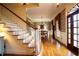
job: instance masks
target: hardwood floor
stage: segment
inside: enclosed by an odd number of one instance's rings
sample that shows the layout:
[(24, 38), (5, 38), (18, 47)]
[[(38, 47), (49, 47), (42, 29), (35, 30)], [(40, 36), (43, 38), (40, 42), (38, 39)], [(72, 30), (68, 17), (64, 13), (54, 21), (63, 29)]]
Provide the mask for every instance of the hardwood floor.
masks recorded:
[(44, 39), (41, 43), (41, 51), (39, 55), (40, 56), (76, 56), (66, 48), (59, 43), (54, 40), (52, 40), (52, 42), (45, 40)]

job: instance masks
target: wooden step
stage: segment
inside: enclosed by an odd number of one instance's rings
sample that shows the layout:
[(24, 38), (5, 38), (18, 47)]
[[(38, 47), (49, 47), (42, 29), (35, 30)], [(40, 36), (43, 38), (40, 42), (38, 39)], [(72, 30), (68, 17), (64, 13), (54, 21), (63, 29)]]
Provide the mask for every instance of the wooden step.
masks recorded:
[(35, 56), (35, 52), (34, 52), (22, 53), (21, 52), (17, 53), (10, 52), (6, 52), (5, 54), (4, 52), (4, 56)]
[(17, 38), (17, 39), (19, 42), (27, 47), (32, 49), (36, 47), (28, 47), (28, 44), (31, 42), (27, 43), (23, 43), (23, 39), (18, 39), (18, 37), (17, 36), (19, 35), (12, 35), (13, 34), (11, 30), (9, 33), (9, 34), (13, 36), (16, 38)]
[(18, 39), (17, 36), (12, 35), (12, 33), (11, 32), (7, 32), (9, 35), (14, 37), (18, 44), (23, 45), (21, 46), (25, 49), (32, 49), (33, 50), (35, 48), (29, 48), (27, 43), (23, 43), (23, 39)]

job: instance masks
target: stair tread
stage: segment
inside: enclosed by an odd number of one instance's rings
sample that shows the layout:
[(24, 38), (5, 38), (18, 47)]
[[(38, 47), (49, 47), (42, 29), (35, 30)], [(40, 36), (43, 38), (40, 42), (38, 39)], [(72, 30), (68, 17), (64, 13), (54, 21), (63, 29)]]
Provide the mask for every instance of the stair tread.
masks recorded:
[[(30, 42), (29, 43), (23, 43), (23, 41), (24, 39), (18, 39), (19, 34), (21, 34), (21, 35), (23, 34), (26, 33), (25, 36), (23, 36), (25, 38), (25, 37), (27, 38), (30, 39), (31, 35), (29, 35), (29, 33), (27, 33), (25, 29), (20, 29), (19, 26), (16, 23), (8, 23), (7, 21), (4, 20), (5, 21), (4, 24), (6, 25), (4, 27), (8, 29), (7, 31), (9, 33), (9, 35), (11, 35), (14, 36), (18, 44), (20, 44), (20, 46), (23, 46), (18, 48), (22, 48), (22, 51), (24, 50), (25, 52), (22, 52), (21, 54), (19, 54), (20, 56), (22, 53), (23, 55), (34, 55), (35, 54), (35, 51), (34, 50), (35, 47), (28, 47), (28, 45)], [(23, 33), (20, 33), (18, 31), (25, 31)], [(11, 53), (7, 53), (7, 54), (11, 54)], [(14, 34), (13, 32), (15, 32)], [(9, 26), (9, 25), (11, 25)], [(25, 50), (25, 49), (27, 49)], [(12, 53), (12, 54), (14, 54)], [(32, 39), (31, 39), (32, 40)], [(18, 54), (17, 55), (18, 55)]]

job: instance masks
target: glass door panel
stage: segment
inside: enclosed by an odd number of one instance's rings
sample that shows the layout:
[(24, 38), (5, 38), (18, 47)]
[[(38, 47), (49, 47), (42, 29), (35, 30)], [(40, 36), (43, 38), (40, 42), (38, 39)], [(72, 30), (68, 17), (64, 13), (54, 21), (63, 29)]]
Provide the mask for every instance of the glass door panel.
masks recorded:
[(79, 19), (78, 21), (78, 28), (79, 26)]
[(77, 27), (77, 21), (74, 21), (74, 22), (73, 26), (76, 27)]
[(71, 27), (71, 23), (68, 23), (68, 27), (70, 28)]
[(74, 35), (74, 40), (77, 40), (77, 35)]
[(77, 19), (77, 14), (73, 16), (73, 21), (76, 21)]
[(78, 42), (79, 40), (79, 34), (78, 36)]
[(71, 29), (69, 27), (68, 32), (69, 33), (71, 33)]
[(79, 40), (78, 42), (78, 49), (79, 47)]
[(68, 41), (69, 45), (71, 43), (71, 39), (69, 37)]
[(79, 12), (78, 14), (78, 21), (79, 19)]
[(77, 34), (77, 28), (74, 28), (74, 34)]
[(79, 33), (79, 27), (78, 29), (78, 35)]
[(71, 34), (68, 34), (68, 38), (71, 38)]
[(67, 23), (68, 27), (68, 32), (67, 30), (68, 34), (68, 41), (67, 39), (68, 43), (67, 44), (69, 49), (74, 50), (72, 51), (76, 52), (76, 53), (78, 56), (77, 52), (78, 54), (79, 42), (79, 11), (78, 13), (79, 9), (73, 12), (73, 13), (68, 15), (68, 25)]
[(69, 16), (68, 21), (68, 43), (71, 44), (71, 18)]
[(68, 18), (68, 23), (71, 22), (70, 18)]
[(77, 43), (78, 45), (77, 41), (74, 41), (74, 46), (77, 47), (78, 46)]

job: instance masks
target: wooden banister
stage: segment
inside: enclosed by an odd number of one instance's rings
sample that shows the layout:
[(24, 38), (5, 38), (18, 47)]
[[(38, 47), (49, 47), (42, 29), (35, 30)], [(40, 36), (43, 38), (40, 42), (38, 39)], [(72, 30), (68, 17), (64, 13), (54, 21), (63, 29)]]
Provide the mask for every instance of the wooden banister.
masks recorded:
[(18, 15), (8, 8), (4, 5), (0, 3), (1, 6), (5, 8), (17, 17), (22, 21), (28, 25), (29, 26), (35, 29), (37, 29), (34, 24), (30, 23), (27, 19), (26, 21)]

